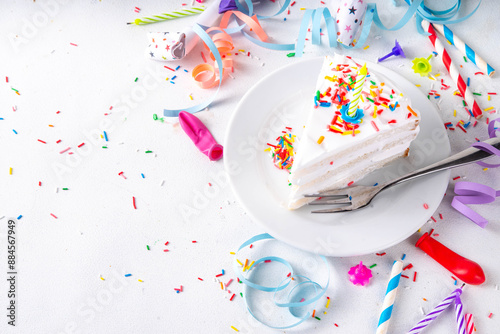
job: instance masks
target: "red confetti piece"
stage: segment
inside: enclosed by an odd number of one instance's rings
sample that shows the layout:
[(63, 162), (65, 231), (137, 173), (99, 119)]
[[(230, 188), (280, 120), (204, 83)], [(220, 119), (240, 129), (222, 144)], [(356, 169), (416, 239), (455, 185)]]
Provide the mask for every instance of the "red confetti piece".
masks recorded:
[(82, 147), (85, 143), (80, 143), (82, 144), (78, 145), (78, 148)]
[(38, 139), (39, 142), (46, 144), (46, 142), (42, 140)]
[(437, 221), (432, 215), (431, 218), (434, 222), (438, 222)]
[(192, 243), (197, 243), (197, 241), (195, 240), (193, 240)]
[(134, 209), (137, 209), (136, 204), (136, 200), (134, 196), (133, 199), (133, 205)]
[(56, 219), (58, 218), (58, 217), (51, 213), (49, 214)]
[(230, 299), (230, 301), (232, 301), (235, 295), (236, 294), (233, 294)]
[(77, 46), (78, 46), (78, 45), (74, 43), (70, 43), (70, 45)]
[(384, 253), (376, 253), (377, 256), (382, 256), (386, 255), (386, 252), (382, 252)]
[(417, 272), (414, 272), (413, 281), (414, 283), (416, 280)]
[(429, 205), (426, 203), (423, 204), (424, 209), (429, 209)]
[(163, 66), (166, 68), (172, 71), (176, 71), (175, 70), (167, 66)]

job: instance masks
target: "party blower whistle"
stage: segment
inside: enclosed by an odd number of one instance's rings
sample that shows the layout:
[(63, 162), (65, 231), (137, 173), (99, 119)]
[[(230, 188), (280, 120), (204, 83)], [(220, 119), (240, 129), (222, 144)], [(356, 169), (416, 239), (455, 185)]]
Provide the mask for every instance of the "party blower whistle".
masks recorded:
[(215, 161), (221, 159), (223, 155), (223, 146), (217, 143), (205, 125), (195, 116), (182, 110), (179, 114), (179, 122), (181, 126), (184, 131), (191, 139), (198, 149), (203, 153), (208, 156), (211, 161)]
[(415, 246), (421, 249), (444, 267), (454, 274), (458, 278), (467, 284), (474, 285), (479, 285), (485, 282), (485, 276), (483, 271), (479, 264), (461, 256), (434, 239), (426, 232), (417, 242)]

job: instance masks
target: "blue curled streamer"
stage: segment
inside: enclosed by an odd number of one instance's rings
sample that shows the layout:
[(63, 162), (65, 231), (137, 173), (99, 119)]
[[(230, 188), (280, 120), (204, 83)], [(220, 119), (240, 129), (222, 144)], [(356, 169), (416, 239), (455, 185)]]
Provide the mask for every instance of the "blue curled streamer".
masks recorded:
[[(173, 110), (168, 109), (164, 109), (164, 117), (178, 117), (180, 111), (185, 111), (191, 113), (195, 113), (209, 106), (215, 99), (220, 89), (222, 83), (223, 73), (223, 68), (222, 59), (220, 54), (217, 48), (208, 34), (200, 25), (196, 24), (193, 26), (193, 30), (203, 41), (207, 45), (214, 56), (218, 66), (219, 72), (219, 83), (216, 91), (214, 95), (208, 100), (197, 105), (188, 108)], [(221, 32), (223, 30), (214, 30), (213, 33)]]
[[(403, 17), (393, 27), (388, 28), (382, 23), (378, 14), (376, 4), (368, 2), (363, 27), (357, 43), (353, 46), (349, 46), (343, 45), (344, 48), (353, 49), (359, 48), (364, 45), (369, 35), (373, 21), (380, 29), (392, 31), (402, 28), (415, 14), (417, 30), (420, 34), (427, 35), (429, 34), (422, 29), (421, 23), (424, 19), (430, 22), (452, 24), (464, 21), (476, 12), (483, 0), (480, 0), (478, 4), (472, 12), (465, 16), (458, 19), (452, 20), (453, 17), (458, 14), (461, 6), (461, 0), (457, 0), (454, 5), (445, 10), (440, 11), (431, 9), (424, 5), (424, 0), (404, 0), (410, 6)], [(280, 44), (264, 42), (251, 36), (242, 29), (247, 25), (245, 23), (234, 28), (228, 28), (224, 30), (229, 34), (240, 32), (250, 41), (255, 44), (262, 47), (274, 50), (285, 51), (295, 50), (295, 55), (300, 58), (303, 52), (307, 30), (310, 21), (312, 21), (312, 43), (316, 45), (321, 44), (320, 29), (322, 18), (324, 19), (328, 34), (329, 47), (337, 47), (335, 21), (327, 7), (321, 7), (316, 9), (309, 9), (305, 11), (301, 24), (298, 36), (298, 40), (296, 44)], [(169, 117), (177, 117), (179, 112), (183, 110), (190, 113), (195, 113), (209, 106), (215, 99), (220, 89), (222, 81), (222, 60), (220, 54), (209, 36), (205, 31), (208, 28), (195, 24), (193, 29), (211, 50), (219, 66), (219, 84), (216, 92), (209, 100), (188, 108), (174, 110), (164, 109), (164, 116)], [(244, 0), (247, 7), (246, 9), (239, 1), (235, 2), (240, 11), (249, 16), (254, 15), (253, 8), (253, 4), (251, 0)], [(258, 19), (268, 19), (280, 14), (287, 8), (291, 0), (286, 0), (281, 8), (273, 15), (265, 16), (256, 14)]]
[[(238, 279), (249, 287), (254, 289), (266, 292), (274, 292), (273, 296), (273, 300), (276, 306), (279, 307), (289, 308), (290, 314), (294, 317), (298, 319), (298, 321), (291, 325), (285, 326), (272, 326), (260, 320), (253, 312), (247, 301), (246, 293), (244, 299), (246, 307), (249, 312), (256, 320), (273, 329), (288, 329), (299, 325), (311, 316), (311, 312), (307, 312), (306, 316), (299, 317), (294, 314), (291, 309), (297, 307), (303, 307), (309, 305), (314, 308), (315, 304), (325, 293), (329, 285), (330, 277), (330, 273), (328, 269), (328, 279), (324, 288), (319, 284), (304, 276), (300, 275), (294, 274), (293, 269), (289, 262), (279, 257), (270, 256), (261, 258), (255, 261), (254, 266), (267, 260), (278, 262), (286, 266), (290, 272), (290, 276), (286, 278), (279, 284), (275, 287), (266, 287), (251, 281), (244, 277), (235, 259), (233, 267)], [(294, 302), (280, 303), (276, 301), (276, 293), (288, 287), (292, 280), (291, 278), (300, 278), (305, 280), (297, 284), (288, 294), (289, 299), (295, 290), (308, 284), (313, 286), (316, 294), (313, 298), (299, 302)], [(244, 242), (238, 249), (236, 253), (235, 258), (240, 250), (258, 241), (265, 240), (274, 240), (274, 237), (266, 233), (257, 235)], [(319, 254), (319, 256), (328, 268), (328, 264), (325, 257)]]

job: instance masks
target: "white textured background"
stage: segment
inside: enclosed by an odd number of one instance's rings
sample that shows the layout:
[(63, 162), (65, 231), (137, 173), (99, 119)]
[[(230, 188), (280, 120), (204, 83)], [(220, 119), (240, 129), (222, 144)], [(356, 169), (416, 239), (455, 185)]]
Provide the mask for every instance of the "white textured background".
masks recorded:
[[(196, 88), (189, 74), (178, 70), (175, 86), (164, 79), (173, 73), (144, 57), (147, 31), (177, 31), (194, 22), (194, 17), (142, 27), (125, 25), (135, 18), (179, 8), (184, 1), (56, 1), (4, 1), (0, 5), (0, 139), (0, 218), (0, 268), (0, 333), (180, 333), (189, 332), (232, 333), (231, 325), (247, 333), (277, 332), (252, 322), (239, 295), (231, 302), (212, 277), (225, 268), (223, 283), (234, 277), (229, 252), (251, 236), (265, 231), (250, 220), (236, 201), (228, 185), (219, 185), (206, 207), (184, 221), (178, 208), (182, 204), (192, 206), (196, 191), (204, 191), (224, 169), (222, 161), (212, 163), (195, 148), (179, 127), (153, 120), (152, 115), (166, 108), (184, 107), (208, 99), (215, 91)], [(322, 321), (313, 320), (285, 332), (372, 333), (375, 329), (392, 262), (406, 252), (405, 264), (414, 264), (408, 275), (418, 270), (417, 282), (402, 279), (389, 332), (404, 333), (422, 317), (421, 310), (429, 311), (455, 288), (449, 272), (413, 246), (420, 232), (403, 242), (385, 251), (387, 256), (368, 255), (355, 258), (330, 258), (332, 281), (326, 295), (333, 299), (325, 316), (322, 299), (317, 311)], [(493, 333), (498, 331), (500, 270), (496, 256), (500, 250), (500, 212), (498, 202), (476, 208), (491, 221), (484, 231), (450, 208), (451, 195), (446, 197), (435, 216), (442, 212), (445, 220), (427, 224), (422, 230), (436, 229), (439, 241), (483, 266), (488, 281), (479, 287), (468, 286), (463, 295), (465, 311), (474, 314), (478, 333)], [(285, 53), (262, 49), (237, 36), (233, 39), (237, 49), (244, 49), (261, 59), (236, 55), (234, 79), (228, 78), (212, 107), (199, 115), (219, 141), (223, 141), (229, 118), (241, 96), (264, 75), (299, 58), (286, 58)], [(402, 29), (391, 33), (373, 27), (366, 50), (340, 52), (373, 61), (390, 50), (396, 37), (410, 59), (394, 58), (383, 63), (428, 92), (433, 81), (412, 74), (411, 58), (428, 56), (432, 50), (428, 39), (416, 33), (414, 19)], [(499, 4), (485, 0), (473, 18), (450, 27), (496, 68), (500, 68)], [(22, 216), (17, 225), (18, 267), (17, 327), (7, 326), (6, 244), (7, 219)], [(321, 7), (320, 1), (297, 0), (290, 13), (261, 23), (273, 42), (292, 43), (297, 35), (303, 7)], [(470, 63), (465, 64), (457, 50), (447, 47), (453, 59), (464, 66), (462, 72), (476, 92), (500, 91), (499, 74), (492, 78), (472, 75), (478, 70)], [(498, 171), (471, 166), (452, 171), (452, 177), (459, 176), (500, 189)], [(368, 265), (375, 263), (374, 276), (368, 287), (356, 287), (347, 281), (347, 270), (361, 260)], [(466, 134), (458, 130), (449, 133), (454, 153), (469, 146), (475, 138), (486, 138), (484, 121)], [(461, 103), (451, 89), (442, 92), (441, 115), (445, 123), (466, 116), (462, 111), (455, 119), (452, 110)], [(389, 1), (378, 1), (383, 22), (393, 25), (408, 7), (399, 0), (397, 8)], [(431, 333), (456, 333), (454, 315), (450, 308), (427, 332)], [(189, 70), (201, 61), (199, 45), (191, 55), (177, 64)], [(329, 54), (335, 50), (306, 44), (305, 58)], [(447, 84), (454, 86), (442, 65), (435, 58), (433, 74), (439, 72)], [(500, 96), (487, 101), (484, 95), (478, 99), (481, 107), (500, 107)], [(270, 13), (277, 4), (263, 0), (256, 10)], [(103, 129), (108, 132), (107, 150), (99, 136)], [(471, 11), (475, 1), (466, 2), (463, 13)], [(232, 282), (234, 293), (244, 290), (242, 286)], [(74, 155), (58, 153), (69, 146)], [(132, 208), (132, 195), (137, 198), (137, 211)], [(337, 2), (326, 1), (334, 13)], [(183, 293), (173, 291), (183, 284)], [(134, 14), (135, 5), (143, 10)], [(117, 174), (123, 170), (126, 180)], [(19, 89), (20, 97), (10, 88)]]

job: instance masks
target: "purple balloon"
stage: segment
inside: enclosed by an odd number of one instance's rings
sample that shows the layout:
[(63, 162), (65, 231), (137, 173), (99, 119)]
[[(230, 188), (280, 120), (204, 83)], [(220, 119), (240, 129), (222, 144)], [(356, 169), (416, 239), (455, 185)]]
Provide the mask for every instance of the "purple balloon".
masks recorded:
[(226, 11), (233, 10), (237, 10), (238, 8), (236, 5), (235, 0), (221, 0), (219, 7), (219, 14), (225, 13)]

